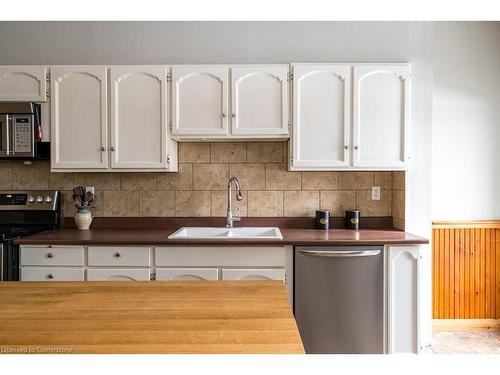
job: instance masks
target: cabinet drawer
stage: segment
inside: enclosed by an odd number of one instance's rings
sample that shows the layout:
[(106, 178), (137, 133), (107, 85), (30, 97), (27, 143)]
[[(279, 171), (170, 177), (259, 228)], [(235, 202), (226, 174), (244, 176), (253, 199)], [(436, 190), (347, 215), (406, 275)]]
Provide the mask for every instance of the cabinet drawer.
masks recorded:
[(222, 279), (225, 280), (281, 280), (285, 281), (285, 269), (222, 269)]
[(87, 269), (87, 281), (103, 281), (107, 280), (112, 281), (145, 281), (150, 280), (150, 269), (118, 269)]
[(88, 249), (88, 266), (149, 266), (150, 260), (150, 247), (126, 247), (118, 246), (94, 247), (90, 246)]
[(42, 267), (21, 267), (21, 281), (84, 281), (84, 272), (83, 268)]
[(71, 247), (73, 246), (51, 246), (53, 247), (45, 246), (35, 247), (27, 246), (29, 247), (22, 246), (21, 249), (21, 260), (20, 258), (21, 265), (39, 265), (43, 266), (47, 265), (54, 266), (84, 266), (84, 248), (80, 246)]
[(156, 266), (189, 267), (204, 267), (208, 266), (219, 267), (230, 266), (253, 267), (285, 267), (285, 247), (250, 247), (218, 246), (194, 247), (186, 246), (182, 247), (178, 246), (170, 246), (168, 247), (157, 247), (155, 255)]
[(177, 268), (173, 269), (156, 269), (156, 280), (218, 280), (219, 269), (215, 268), (205, 269), (197, 268), (199, 269), (191, 268)]

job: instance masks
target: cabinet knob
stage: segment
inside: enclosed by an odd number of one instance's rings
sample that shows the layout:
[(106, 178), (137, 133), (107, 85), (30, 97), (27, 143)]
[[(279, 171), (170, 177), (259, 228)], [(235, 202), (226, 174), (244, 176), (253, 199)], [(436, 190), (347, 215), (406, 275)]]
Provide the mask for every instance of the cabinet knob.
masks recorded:
[(119, 252), (115, 252), (113, 255), (113, 257), (118, 258), (121, 256)]
[(47, 258), (53, 258), (54, 256), (55, 255), (51, 252), (47, 253), (46, 257), (47, 255)]
[(100, 149), (101, 151), (105, 151), (107, 149), (103, 146), (101, 146)]
[(354, 146), (354, 149), (357, 150), (358, 150), (359, 146)]
[(347, 150), (349, 149), (349, 146), (345, 145), (347, 146), (344, 146), (344, 149)]
[(236, 116), (235, 112), (234, 114), (233, 112), (231, 115), (232, 118), (235, 118)]
[(225, 118), (227, 117), (227, 114), (226, 113), (222, 113), (222, 117)]
[(46, 275), (46, 278), (49, 279), (53, 279), (54, 277), (55, 276), (51, 273), (50, 273)]
[(113, 153), (115, 151), (115, 147), (111, 146), (110, 149)]

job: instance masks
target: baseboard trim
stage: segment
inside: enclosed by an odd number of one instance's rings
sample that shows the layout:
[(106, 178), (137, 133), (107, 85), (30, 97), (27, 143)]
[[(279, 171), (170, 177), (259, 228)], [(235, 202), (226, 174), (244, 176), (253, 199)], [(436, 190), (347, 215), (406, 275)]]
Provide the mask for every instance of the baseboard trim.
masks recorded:
[(500, 331), (500, 319), (433, 319), (432, 323), (433, 331), (437, 332), (440, 331)]

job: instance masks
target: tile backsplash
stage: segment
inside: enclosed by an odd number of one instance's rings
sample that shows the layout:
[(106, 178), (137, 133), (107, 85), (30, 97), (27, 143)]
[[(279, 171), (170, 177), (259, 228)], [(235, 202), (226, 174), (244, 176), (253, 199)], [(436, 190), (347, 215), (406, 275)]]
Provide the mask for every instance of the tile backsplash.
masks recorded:
[[(179, 173), (51, 173), (49, 163), (24, 164), (7, 162), (0, 162), (0, 190), (54, 189), (63, 191), (63, 208), (65, 216), (73, 216), (72, 188), (79, 185), (94, 186), (97, 194), (97, 205), (94, 216), (225, 216), (227, 179), (230, 175), (238, 176), (243, 192), (243, 200), (234, 204), (241, 209), (242, 216), (265, 217), (312, 217), (317, 208), (330, 209), (333, 216), (344, 216), (344, 209), (359, 208), (363, 216), (393, 216), (396, 227), (404, 227), (404, 172), (288, 172), (286, 168), (286, 142), (234, 142), (230, 143), (179, 143)], [(371, 201), (371, 186), (381, 186), (381, 200)]]

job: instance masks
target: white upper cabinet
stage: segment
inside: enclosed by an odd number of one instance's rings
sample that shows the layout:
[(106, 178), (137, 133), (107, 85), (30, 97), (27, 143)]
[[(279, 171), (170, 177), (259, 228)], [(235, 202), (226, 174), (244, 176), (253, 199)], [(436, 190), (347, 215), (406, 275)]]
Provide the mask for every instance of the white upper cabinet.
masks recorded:
[(51, 89), (52, 93), (51, 104), (51, 163), (52, 169), (104, 169), (108, 167), (107, 138), (107, 82), (106, 68), (97, 66), (60, 66), (51, 68)]
[(46, 91), (47, 69), (43, 66), (25, 66), (19, 65), (17, 66), (0, 66), (0, 102), (15, 101), (27, 101), (44, 102), (47, 100)]
[(410, 76), (410, 66), (402, 65), (365, 65), (355, 66), (353, 72), (353, 166), (367, 168), (386, 168), (390, 169), (404, 168), (407, 160), (407, 141), (409, 130)]
[(326, 170), (349, 166), (349, 125), (350, 69), (350, 65), (322, 64), (293, 64), (293, 127), (290, 164), (290, 170)]
[(228, 81), (229, 71), (228, 67), (207, 65), (205, 66), (180, 66), (172, 68), (172, 135), (179, 136), (203, 137), (210, 136), (228, 136)]
[(110, 68), (111, 98), (110, 110), (111, 114), (111, 135), (110, 150), (112, 168), (155, 169), (167, 169), (167, 94), (166, 79), (167, 71), (165, 67), (151, 67), (131, 66), (129, 67), (114, 67)]
[(287, 114), (288, 92), (288, 65), (250, 65), (248, 66), (236, 66), (231, 68), (231, 129), (233, 135), (248, 135), (252, 136), (267, 135), (288, 135), (288, 118)]

